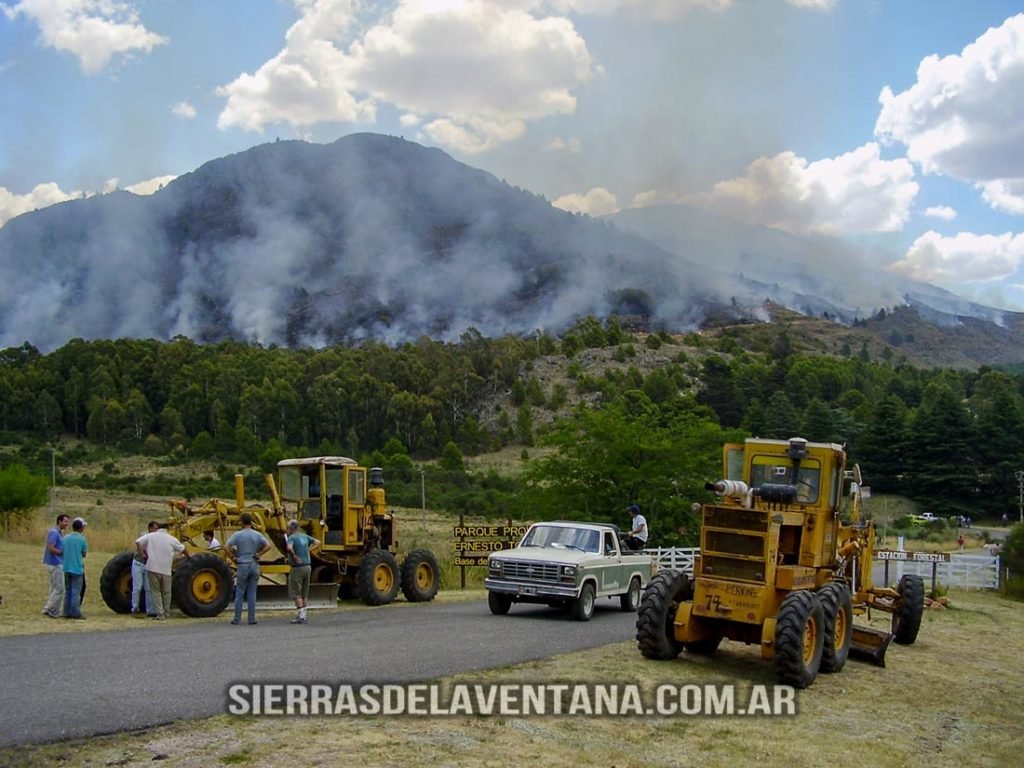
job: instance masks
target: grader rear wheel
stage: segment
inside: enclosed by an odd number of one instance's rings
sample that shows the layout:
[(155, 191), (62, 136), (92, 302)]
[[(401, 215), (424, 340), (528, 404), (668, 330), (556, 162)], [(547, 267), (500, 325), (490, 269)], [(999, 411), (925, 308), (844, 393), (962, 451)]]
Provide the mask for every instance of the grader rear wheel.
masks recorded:
[(437, 560), (429, 550), (423, 549), (415, 549), (407, 555), (403, 562), (401, 572), (401, 588), (404, 596), (410, 602), (424, 602), (432, 600), (438, 592), (440, 583), (440, 571)]
[(233, 577), (230, 567), (224, 559), (214, 554), (204, 552), (192, 556), (182, 562), (172, 573), (172, 596), (175, 603), (182, 612), (191, 617), (202, 618), (217, 616), (227, 607), (232, 595)]
[(356, 592), (364, 604), (374, 606), (384, 605), (392, 602), (396, 597), (399, 587), (400, 574), (397, 561), (393, 554), (385, 550), (374, 550), (363, 557), (356, 576)]
[(108, 607), (116, 613), (126, 614), (131, 612), (132, 574), (132, 563), (134, 555), (131, 551), (117, 554), (107, 562), (101, 574), (100, 585), (101, 596)]
[(821, 603), (815, 594), (806, 590), (791, 592), (783, 601), (776, 620), (774, 667), (776, 676), (779, 682), (803, 689), (809, 686), (815, 679), (820, 669), (824, 642), (824, 614)]
[(679, 603), (692, 599), (693, 587), (686, 573), (664, 570), (658, 572), (648, 583), (642, 598), (636, 624), (638, 648), (644, 657), (656, 660), (667, 660), (677, 657), (683, 648), (683, 644), (675, 639), (673, 623)]
[(844, 666), (849, 655), (852, 641), (853, 617), (852, 599), (848, 588), (844, 583), (832, 582), (823, 587), (817, 594), (822, 605), (824, 616), (824, 640), (820, 672), (828, 673), (839, 672)]

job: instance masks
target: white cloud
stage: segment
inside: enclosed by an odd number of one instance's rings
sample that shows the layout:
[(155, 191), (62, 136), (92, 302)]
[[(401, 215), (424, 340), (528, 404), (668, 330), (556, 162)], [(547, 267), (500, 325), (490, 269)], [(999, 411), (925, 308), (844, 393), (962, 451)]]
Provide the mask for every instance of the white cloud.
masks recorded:
[(1003, 179), (982, 183), (978, 185), (982, 192), (982, 198), (994, 209), (1015, 215), (1024, 215), (1024, 177), (1014, 179)]
[(6, 15), (12, 19), (20, 15), (28, 17), (39, 27), (44, 45), (60, 51), (66, 51), (77, 57), (81, 68), (87, 74), (94, 74), (103, 69), (114, 55), (137, 51), (150, 52), (155, 46), (167, 43), (167, 38), (151, 32), (140, 23), (133, 3), (116, 0), (21, 0), (11, 6), (2, 6)]
[(129, 186), (125, 187), (126, 191), (139, 195), (149, 195), (158, 191), (176, 178), (178, 178), (174, 175), (165, 175), (145, 180)]
[(38, 184), (29, 193), (22, 195), (15, 194), (4, 187), (0, 187), (0, 226), (16, 216), (41, 208), (81, 196), (83, 194), (77, 191), (65, 192), (54, 182)]
[(1015, 213), (1024, 212), (1024, 99), (1024, 14), (1020, 14), (987, 31), (957, 55), (925, 57), (918, 66), (916, 84), (897, 95), (886, 86), (878, 97), (882, 106), (874, 132), (885, 143), (901, 143), (907, 146), (907, 156), (927, 173), (943, 174), (979, 184), (985, 200), (995, 207)]
[(598, 187), (590, 190), (584, 194), (574, 193), (560, 197), (552, 202), (553, 206), (567, 211), (583, 213), (597, 217), (617, 212), (620, 208), (616, 196), (605, 188)]
[(914, 241), (903, 260), (890, 265), (891, 270), (915, 279), (933, 283), (958, 291), (966, 284), (991, 282), (1003, 280), (1014, 275), (1024, 262), (1024, 234), (982, 235), (964, 232), (951, 237), (945, 237), (933, 231), (928, 231)]
[(181, 101), (172, 107), (171, 112), (176, 116), (186, 120), (192, 120), (197, 116), (197, 112), (194, 106), (187, 101)]
[[(621, 13), (632, 18), (665, 20), (682, 17), (696, 9), (704, 9), (716, 12), (723, 12), (735, 4), (736, 0), (552, 0), (552, 6), (562, 12), (573, 12), (583, 15), (608, 15)], [(838, 0), (785, 0), (792, 6), (817, 10), (828, 10), (834, 7)]]
[(923, 215), (932, 218), (937, 218), (949, 221), (955, 219), (958, 215), (956, 210), (948, 206), (933, 206), (925, 208)]
[(853, 151), (836, 157), (810, 162), (790, 151), (757, 159), (748, 166), (746, 175), (717, 183), (710, 191), (682, 198), (685, 202), (715, 210), (734, 218), (799, 233), (837, 234), (898, 231), (909, 218), (911, 205), (918, 191), (912, 166), (906, 159), (882, 160), (878, 144), (869, 143)]
[(589, 80), (594, 68), (586, 45), (567, 18), (534, 16), (540, 2), (487, 0), (399, 0), (393, 12), (364, 29), (358, 29), (357, 4), (338, 0), (295, 0), (302, 17), (287, 33), (286, 47), (252, 74), (244, 74), (217, 91), (228, 100), (218, 120), (219, 127), (259, 131), (274, 121), (302, 127), (325, 121), (357, 122), (374, 120), (377, 105), (385, 102), (424, 120), (424, 135), (452, 149), (476, 153), (522, 136), (526, 121), (575, 112), (576, 101), (572, 91)]

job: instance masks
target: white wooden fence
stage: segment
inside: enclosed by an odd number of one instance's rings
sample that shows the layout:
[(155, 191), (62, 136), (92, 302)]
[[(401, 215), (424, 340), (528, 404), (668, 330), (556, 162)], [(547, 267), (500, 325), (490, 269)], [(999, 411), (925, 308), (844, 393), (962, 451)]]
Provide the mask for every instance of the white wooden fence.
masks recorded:
[(647, 554), (651, 554), (656, 557), (658, 564), (661, 568), (679, 571), (680, 570), (692, 575), (694, 568), (694, 556), (699, 553), (699, 548), (649, 548), (642, 551)]
[(921, 576), (927, 584), (932, 580), (934, 564), (935, 581), (940, 585), (962, 589), (998, 589), (1000, 584), (1001, 568), (999, 556), (976, 554), (953, 553), (949, 562), (931, 563), (903, 561), (890, 562), (889, 581), (896, 582), (904, 574), (915, 574)]
[[(889, 562), (888, 582), (896, 583), (902, 574), (916, 574), (921, 576), (927, 584), (931, 582), (934, 564), (936, 581), (941, 585), (963, 589), (999, 589), (1001, 569), (999, 556), (953, 553), (950, 562), (932, 564), (923, 562), (893, 561)], [(650, 548), (643, 551), (655, 556), (660, 567), (673, 570), (681, 570), (692, 575), (695, 555), (699, 554), (699, 548)], [(880, 572), (876, 570), (876, 583), (880, 585), (883, 581)], [(881, 564), (876, 562), (875, 569), (883, 568)]]

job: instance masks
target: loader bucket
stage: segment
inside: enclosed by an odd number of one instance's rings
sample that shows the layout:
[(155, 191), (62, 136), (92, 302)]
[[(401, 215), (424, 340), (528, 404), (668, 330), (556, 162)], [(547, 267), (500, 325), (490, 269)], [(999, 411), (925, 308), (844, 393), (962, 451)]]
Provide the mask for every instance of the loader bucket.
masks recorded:
[(892, 632), (869, 627), (861, 627), (854, 625), (852, 633), (852, 639), (850, 652), (852, 657), (869, 662), (881, 667), (885, 667), (885, 654), (893, 638)]

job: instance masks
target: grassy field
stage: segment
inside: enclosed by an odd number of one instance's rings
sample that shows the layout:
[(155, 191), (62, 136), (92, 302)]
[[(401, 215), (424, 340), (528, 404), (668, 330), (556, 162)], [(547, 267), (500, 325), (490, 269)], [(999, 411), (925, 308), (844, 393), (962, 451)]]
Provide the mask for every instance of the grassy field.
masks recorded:
[[(890, 648), (885, 669), (851, 661), (839, 675), (822, 676), (798, 697), (798, 713), (792, 717), (483, 717), (423, 718), (409, 717), (265, 718), (223, 716), (79, 741), (0, 751), (0, 766), (143, 766), (157, 760), (168, 766), (242, 765), (269, 768), (297, 761), (314, 765), (354, 760), (365, 766), (424, 764), (440, 766), (543, 765), (555, 768), (583, 766), (819, 766), (827, 763), (896, 766), (934, 762), (967, 766), (1017, 766), (1024, 695), (1024, 606), (990, 594), (952, 591), (950, 609), (928, 609), (917, 644)], [(55, 621), (38, 615), (47, 590), (40, 545), (49, 522), (50, 510), (40, 510), (28, 528), (0, 542), (0, 635), (126, 629), (145, 631), (157, 624), (114, 614), (99, 599), (99, 574), (109, 556), (127, 546), (147, 519), (162, 516), (167, 500), (61, 489), (60, 509), (91, 521), (87, 533), (94, 548), (87, 563), (90, 586), (85, 606), (86, 622)], [(755, 684), (772, 684), (770, 665), (760, 659), (757, 649), (726, 642), (714, 658), (684, 656), (670, 663), (643, 660), (631, 638), (623, 643), (474, 675), (466, 681), (636, 683), (648, 691), (660, 684), (735, 684), (741, 702)], [(444, 561), (450, 561), (452, 519), (415, 510), (403, 517), (403, 549), (430, 545)], [(453, 589), (459, 577), (452, 567), (438, 600), (482, 598), (477, 572), (468, 591)], [(335, 610), (394, 610), (405, 604), (373, 609), (348, 602)], [(877, 613), (870, 623), (885, 627), (889, 616)], [(541, 630), (558, 631), (558, 621)], [(173, 623), (199, 619), (172, 618)]]

